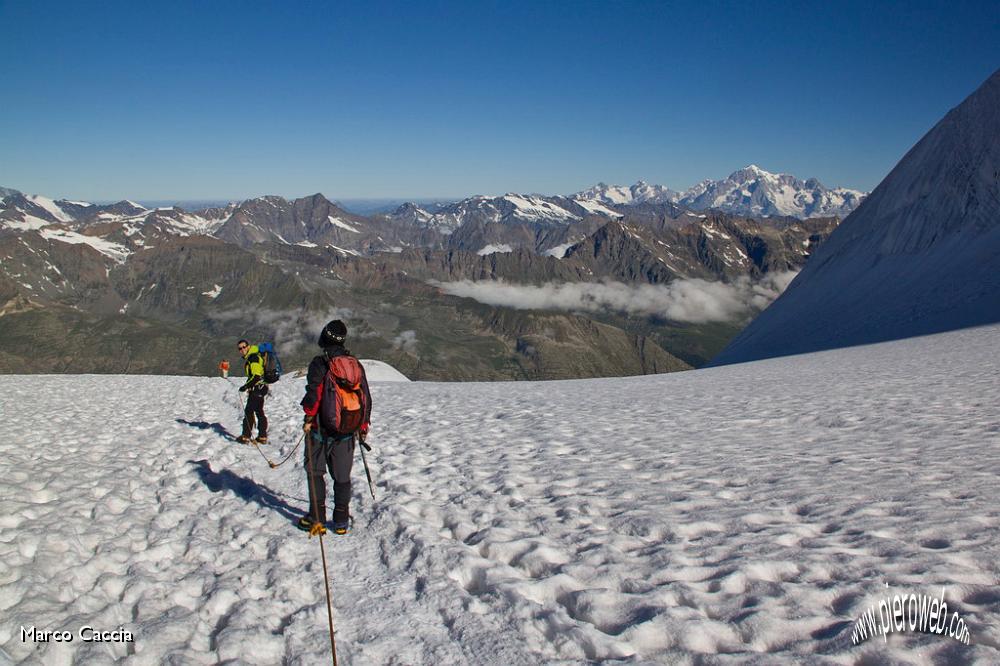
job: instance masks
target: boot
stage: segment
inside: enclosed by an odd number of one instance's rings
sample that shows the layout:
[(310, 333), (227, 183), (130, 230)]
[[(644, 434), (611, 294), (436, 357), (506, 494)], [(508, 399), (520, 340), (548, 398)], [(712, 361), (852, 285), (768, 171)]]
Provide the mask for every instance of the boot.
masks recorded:
[(316, 529), (319, 534), (325, 534), (326, 530), (322, 523), (315, 523), (311, 515), (306, 515), (302, 516), (296, 523), (296, 527), (301, 530), (308, 532), (312, 532), (314, 530), (314, 526), (317, 526)]
[(351, 518), (347, 507), (335, 507), (333, 514), (333, 530), (335, 534), (342, 535), (347, 533), (350, 528)]
[(306, 531), (310, 531), (317, 522), (317, 518), (321, 527), (326, 523), (326, 509), (325, 505), (321, 505), (315, 508), (311, 506), (308, 512), (300, 518), (296, 525), (300, 529)]

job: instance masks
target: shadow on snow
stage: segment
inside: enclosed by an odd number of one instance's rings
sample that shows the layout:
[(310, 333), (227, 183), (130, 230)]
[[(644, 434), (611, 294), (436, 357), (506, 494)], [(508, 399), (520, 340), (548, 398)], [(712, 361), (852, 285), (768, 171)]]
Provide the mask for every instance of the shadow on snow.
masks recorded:
[(297, 509), (289, 504), (271, 489), (250, 479), (242, 477), (226, 469), (217, 472), (213, 470), (207, 460), (189, 460), (188, 463), (195, 466), (200, 479), (211, 492), (216, 493), (228, 490), (248, 503), (253, 502), (265, 508), (273, 510), (290, 520), (295, 522), (307, 509)]
[(217, 422), (213, 423), (209, 423), (204, 421), (190, 421), (179, 418), (175, 421), (201, 430), (211, 430), (230, 441), (236, 441), (236, 436), (229, 432), (222, 424)]

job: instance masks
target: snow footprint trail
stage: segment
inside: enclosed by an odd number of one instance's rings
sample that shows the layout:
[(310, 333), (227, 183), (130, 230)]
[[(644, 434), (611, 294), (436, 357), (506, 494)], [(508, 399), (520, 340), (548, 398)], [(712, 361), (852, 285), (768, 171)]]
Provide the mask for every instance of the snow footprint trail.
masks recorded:
[[(272, 591), (285, 589), (297, 612), (311, 594), (281, 583), (306, 560), (299, 548), (283, 549), (265, 535), (275, 530), (273, 511), (261, 497), (291, 508), (289, 494), (254, 483), (248, 448), (232, 445), (222, 433), (238, 432), (238, 402), (233, 389), (216, 379), (114, 377), (5, 377), (5, 423), (10, 437), (3, 456), (4, 502), (3, 558), (13, 574), (4, 583), (3, 606), (10, 614), (2, 627), (0, 642), (15, 659), (35, 658), (45, 663), (82, 663), (132, 656), (139, 663), (156, 663), (171, 657), (194, 663), (212, 663), (228, 657), (271, 664), (285, 657), (285, 638), (270, 633), (284, 621), (272, 602)], [(110, 630), (126, 624), (137, 636), (132, 644), (58, 643), (21, 643), (20, 625), (75, 631), (84, 624)], [(48, 430), (57, 435), (39, 443), (35, 396), (50, 396)], [(248, 636), (253, 637), (254, 654), (241, 656)]]
[[(339, 655), (344, 664), (656, 662), (869, 663), (1000, 662), (1000, 490), (1000, 439), (994, 328), (870, 347), (659, 377), (519, 384), (376, 384), (371, 462), (379, 502), (371, 503), (359, 460), (354, 475), (355, 532), (327, 540)], [(300, 453), (274, 471), (251, 448), (230, 442), (241, 421), (235, 388), (217, 379), (145, 377), (0, 377), (0, 407), (9, 436), (0, 446), (0, 645), (12, 659), (29, 663), (322, 663), (327, 659), (326, 610), (317, 545), (289, 524), (307, 505)], [(970, 622), (971, 646), (936, 636), (905, 635), (852, 647), (852, 622), (885, 593), (885, 582), (895, 591), (947, 593), (948, 604)], [(300, 431), (301, 379), (278, 383), (268, 404), (274, 461), (290, 451)], [(24, 644), (18, 635), (21, 624), (53, 629), (125, 626), (137, 636), (134, 644)], [(47, 398), (49, 438), (39, 441), (36, 404)]]
[[(396, 502), (400, 530), (386, 547), (407, 537), (421, 546), (390, 565), (416, 568), (438, 585), (446, 578), (460, 588), (461, 606), (500, 630), (505, 627), (538, 661), (644, 659), (673, 662), (701, 654), (769, 655), (767, 661), (801, 661), (818, 654), (850, 663), (861, 653), (908, 661), (916, 652), (945, 659), (995, 661), (1000, 643), (998, 576), (1000, 517), (995, 479), (1000, 471), (1000, 434), (995, 417), (997, 397), (991, 338), (970, 330), (959, 343), (934, 337), (905, 343), (756, 365), (753, 375), (737, 368), (652, 378), (587, 382), (504, 385), (413, 385), (385, 387), (380, 404), (421, 404), (420, 408), (394, 410), (378, 419), (392, 440), (381, 479)], [(947, 587), (952, 606), (976, 623), (980, 644), (967, 647), (930, 636), (896, 636), (885, 649), (874, 643), (853, 649), (849, 639), (854, 620), (884, 591), (884, 581), (897, 590), (921, 592)], [(454, 640), (468, 637), (458, 625)]]
[[(2, 520), (0, 538), (2, 573), (0, 644), (13, 660), (49, 664), (127, 661), (152, 664), (173, 660), (185, 663), (322, 663), (329, 655), (322, 573), (317, 543), (291, 526), (307, 507), (300, 450), (282, 468), (271, 470), (253, 448), (233, 443), (241, 418), (235, 385), (215, 378), (101, 377), (0, 377), (7, 438), (0, 454)], [(359, 528), (348, 537), (326, 537), (341, 663), (460, 663), (482, 648), (457, 645), (433, 608), (420, 601), (415, 572), (385, 567), (397, 547), (381, 536), (396, 532), (388, 511), (371, 506), (360, 463), (355, 471), (354, 511)], [(267, 405), (272, 443), (266, 453), (276, 461), (291, 451), (300, 431), (302, 381), (277, 384)], [(76, 631), (83, 624), (110, 630), (125, 625), (136, 637), (135, 643), (21, 643), (20, 626)], [(50, 429), (58, 435), (38, 444), (36, 401), (38, 395), (52, 395)], [(505, 654), (498, 637), (492, 654)], [(378, 451), (370, 462), (378, 476)]]

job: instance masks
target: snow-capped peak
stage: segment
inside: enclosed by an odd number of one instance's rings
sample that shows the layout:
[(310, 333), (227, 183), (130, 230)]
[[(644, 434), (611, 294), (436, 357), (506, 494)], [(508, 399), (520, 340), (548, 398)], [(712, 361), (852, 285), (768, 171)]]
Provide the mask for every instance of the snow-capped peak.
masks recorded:
[(678, 194), (665, 186), (648, 184), (645, 180), (639, 180), (633, 185), (628, 187), (616, 185), (608, 185), (602, 182), (592, 187), (572, 195), (568, 198), (578, 201), (597, 201), (608, 204), (617, 205), (631, 205), (648, 202), (655, 203), (670, 202)]
[(678, 198), (677, 204), (696, 210), (713, 208), (736, 214), (754, 216), (788, 216), (802, 218), (833, 216), (845, 217), (859, 205), (865, 194), (859, 191), (842, 188), (832, 189), (826, 187), (813, 177), (805, 182), (789, 174), (770, 172), (753, 163), (718, 181), (704, 181), (693, 187)]
[(695, 210), (714, 208), (735, 214), (751, 216), (790, 216), (804, 218), (827, 216), (844, 217), (859, 205), (866, 193), (843, 188), (829, 189), (813, 177), (804, 182), (789, 174), (771, 172), (752, 162), (721, 180), (704, 180), (680, 194), (660, 185), (652, 185), (642, 180), (629, 187), (601, 183), (570, 196), (577, 201), (596, 201), (613, 205), (634, 205), (642, 203), (674, 203)]
[(46, 211), (56, 219), (62, 222), (72, 222), (73, 218), (62, 210), (55, 201), (46, 197), (38, 195), (29, 195), (24, 198)]

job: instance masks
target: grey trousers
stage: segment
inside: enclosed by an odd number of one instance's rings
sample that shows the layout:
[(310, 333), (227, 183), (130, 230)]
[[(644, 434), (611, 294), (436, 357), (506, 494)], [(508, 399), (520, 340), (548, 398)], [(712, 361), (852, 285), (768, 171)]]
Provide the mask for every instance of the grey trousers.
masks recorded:
[(326, 522), (326, 491), (325, 474), (327, 470), (333, 479), (334, 499), (334, 522), (344, 522), (348, 520), (351, 495), (351, 481), (350, 477), (355, 453), (355, 443), (353, 435), (320, 438), (316, 433), (310, 433), (306, 443), (304, 464), (306, 471), (310, 502), (309, 514), (315, 521)]

